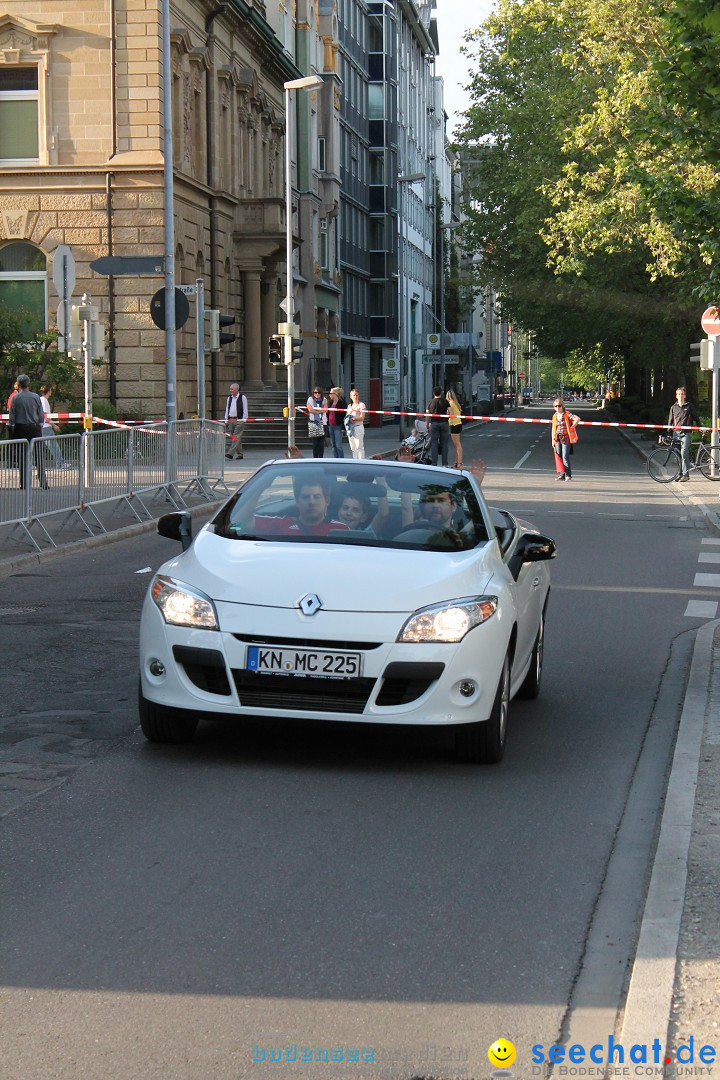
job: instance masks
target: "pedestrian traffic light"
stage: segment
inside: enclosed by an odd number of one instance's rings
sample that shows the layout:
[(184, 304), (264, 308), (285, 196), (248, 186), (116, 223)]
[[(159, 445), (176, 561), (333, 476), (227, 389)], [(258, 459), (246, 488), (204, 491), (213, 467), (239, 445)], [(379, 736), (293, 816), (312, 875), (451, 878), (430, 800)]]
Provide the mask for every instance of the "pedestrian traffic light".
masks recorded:
[(293, 363), (298, 363), (301, 359), (303, 355), (303, 342), (302, 331), (298, 330), (296, 335), (292, 336), (292, 349), (291, 354)]
[(283, 349), (284, 340), (282, 335), (276, 334), (269, 337), (269, 360), (271, 365), (276, 366), (281, 366), (284, 364)]

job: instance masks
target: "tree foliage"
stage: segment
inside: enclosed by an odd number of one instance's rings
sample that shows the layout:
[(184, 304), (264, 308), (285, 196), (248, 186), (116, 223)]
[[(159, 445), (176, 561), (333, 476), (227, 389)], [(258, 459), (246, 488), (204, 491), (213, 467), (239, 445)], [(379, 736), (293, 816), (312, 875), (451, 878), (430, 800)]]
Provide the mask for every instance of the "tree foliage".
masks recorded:
[(77, 391), (78, 382), (83, 379), (75, 359), (56, 350), (57, 332), (35, 327), (28, 336), (28, 322), (32, 317), (28, 311), (12, 309), (0, 302), (0, 399), (4, 405), (19, 374), (24, 373), (30, 377), (32, 390), (39, 391), (40, 385), (47, 384), (53, 386), (55, 395), (62, 400), (71, 399)]
[(699, 153), (689, 118), (720, 108), (720, 95), (689, 87), (686, 100), (672, 92), (679, 65), (693, 64), (690, 40), (710, 65), (709, 41), (717, 30), (710, 4), (700, 0), (681, 6), (652, 0), (501, 0), (496, 14), (468, 36), (467, 50), (473, 61), (471, 101), (460, 136), (468, 224), (465, 241), (482, 256), (481, 276), (501, 293), (504, 313), (535, 332), (543, 355), (597, 357), (603, 369), (622, 355), (631, 390), (677, 383), (696, 330), (700, 296), (709, 300), (713, 289), (716, 211), (700, 226), (704, 211), (714, 206), (718, 181), (712, 158)]

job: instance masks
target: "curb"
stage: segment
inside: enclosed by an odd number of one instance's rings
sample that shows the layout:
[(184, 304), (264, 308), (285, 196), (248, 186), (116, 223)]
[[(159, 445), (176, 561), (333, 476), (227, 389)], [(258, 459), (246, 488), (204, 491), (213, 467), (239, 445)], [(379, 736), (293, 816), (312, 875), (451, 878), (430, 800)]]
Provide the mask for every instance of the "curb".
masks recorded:
[(679, 937), (685, 901), (690, 843), (709, 689), (712, 673), (712, 658), (715, 633), (720, 624), (718, 619), (698, 628), (666, 794), (659, 835), (624, 1011), (620, 1040), (624, 1046), (648, 1042), (657, 1035), (667, 1040), (672, 1012)]

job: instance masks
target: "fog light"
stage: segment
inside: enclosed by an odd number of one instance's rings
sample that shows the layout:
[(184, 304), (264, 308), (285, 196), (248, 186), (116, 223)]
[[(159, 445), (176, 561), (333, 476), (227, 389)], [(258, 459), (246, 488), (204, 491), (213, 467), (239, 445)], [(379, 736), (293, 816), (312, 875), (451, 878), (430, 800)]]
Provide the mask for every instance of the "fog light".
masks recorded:
[(477, 688), (475, 683), (470, 681), (464, 681), (459, 686), (459, 691), (462, 696), (467, 698), (472, 697), (475, 693)]
[(158, 658), (152, 658), (149, 663), (149, 671), (154, 676), (159, 677), (165, 674), (165, 666)]

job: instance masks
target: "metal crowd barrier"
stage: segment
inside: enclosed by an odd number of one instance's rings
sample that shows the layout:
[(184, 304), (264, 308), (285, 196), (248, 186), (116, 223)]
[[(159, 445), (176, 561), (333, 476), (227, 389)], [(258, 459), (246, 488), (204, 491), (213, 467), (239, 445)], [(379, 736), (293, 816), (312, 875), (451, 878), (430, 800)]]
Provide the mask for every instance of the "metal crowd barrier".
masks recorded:
[(43, 545), (56, 546), (46, 527), (49, 515), (60, 515), (60, 530), (71, 520), (78, 521), (89, 535), (108, 531), (95, 510), (101, 503), (113, 503), (112, 514), (126, 509), (138, 521), (152, 519), (151, 503), (161, 501), (178, 509), (186, 507), (191, 496), (208, 501), (229, 493), (224, 481), (224, 423), (204, 420), (195, 420), (147, 425), (137, 428), (114, 428), (46, 438), (0, 441), (0, 526), (14, 526), (7, 535), (20, 538), (38, 551)]

